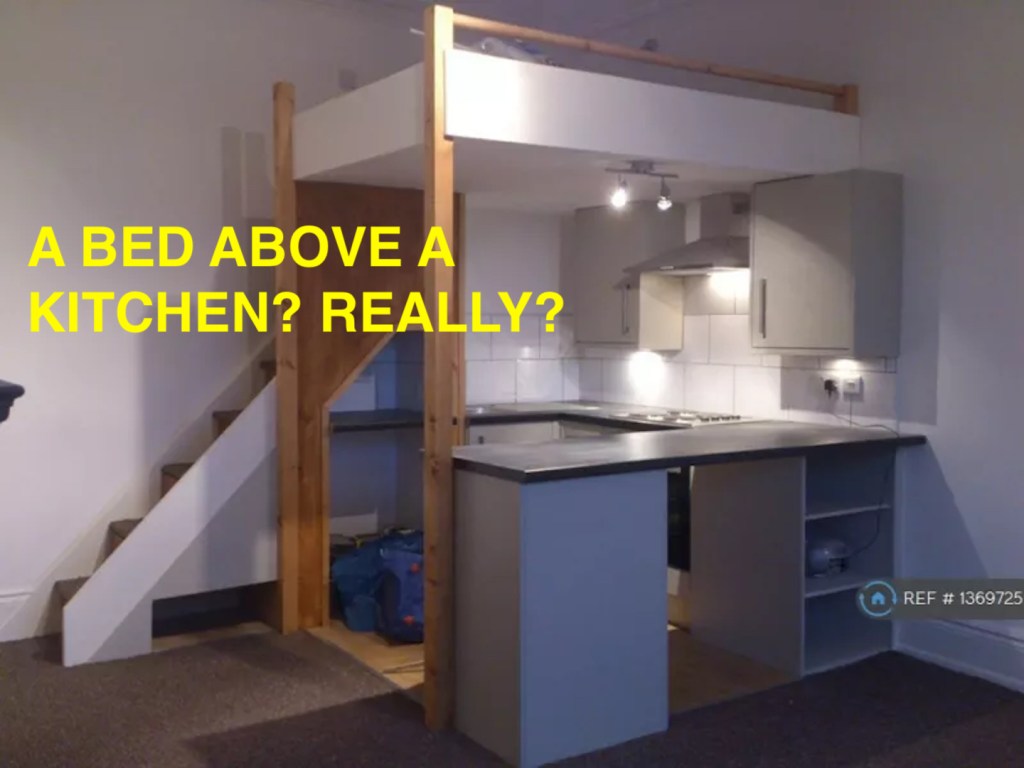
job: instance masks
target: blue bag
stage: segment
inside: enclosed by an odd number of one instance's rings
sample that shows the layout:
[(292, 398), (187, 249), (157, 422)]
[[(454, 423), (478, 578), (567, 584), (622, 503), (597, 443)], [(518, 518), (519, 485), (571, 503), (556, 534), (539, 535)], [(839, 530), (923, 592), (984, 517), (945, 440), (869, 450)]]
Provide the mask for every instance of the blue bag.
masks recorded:
[(417, 531), (387, 532), (379, 539), (364, 544), (339, 556), (331, 566), (331, 581), (338, 595), (345, 625), (354, 631), (367, 632), (376, 630), (388, 639), (399, 642), (422, 642), (423, 612), (423, 546), (422, 533)]
[(423, 641), (424, 602), (422, 534), (406, 534), (400, 539), (390, 541), (380, 549), (382, 571), (377, 592), (378, 618), (377, 631), (392, 642), (418, 643)]
[(336, 559), (331, 568), (331, 580), (339, 597), (344, 622), (351, 630), (364, 632), (373, 631), (376, 627), (377, 602), (376, 597), (382, 571), (382, 562), (379, 548), (371, 544), (353, 550), (342, 555)]

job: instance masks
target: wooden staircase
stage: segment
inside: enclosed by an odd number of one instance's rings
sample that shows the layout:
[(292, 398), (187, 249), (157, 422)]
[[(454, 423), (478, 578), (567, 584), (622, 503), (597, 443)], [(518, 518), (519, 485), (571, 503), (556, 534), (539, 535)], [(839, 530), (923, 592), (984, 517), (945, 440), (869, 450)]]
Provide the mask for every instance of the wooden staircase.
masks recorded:
[[(109, 557), (131, 535), (142, 519), (123, 519), (111, 522), (108, 527), (105, 558)], [(160, 481), (160, 498), (166, 496), (195, 463), (193, 462), (178, 462), (165, 465), (161, 468)], [(90, 577), (86, 576), (57, 581), (54, 590), (61, 609), (68, 604)], [(243, 411), (239, 410), (221, 410), (213, 412), (212, 417), (216, 441)], [(274, 378), (276, 371), (276, 362), (272, 359), (258, 362), (262, 384), (266, 385)], [(182, 598), (174, 598), (180, 602)]]

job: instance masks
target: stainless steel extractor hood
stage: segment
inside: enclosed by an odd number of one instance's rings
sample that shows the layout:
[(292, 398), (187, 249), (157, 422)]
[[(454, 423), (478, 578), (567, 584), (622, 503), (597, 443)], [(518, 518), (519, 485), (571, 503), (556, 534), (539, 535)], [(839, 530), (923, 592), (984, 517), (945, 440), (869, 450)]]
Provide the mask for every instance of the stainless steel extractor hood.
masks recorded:
[(746, 193), (722, 193), (708, 196), (686, 204), (686, 243), (633, 265), (624, 271), (629, 275), (650, 272), (682, 276), (749, 267), (749, 220), (750, 198)]

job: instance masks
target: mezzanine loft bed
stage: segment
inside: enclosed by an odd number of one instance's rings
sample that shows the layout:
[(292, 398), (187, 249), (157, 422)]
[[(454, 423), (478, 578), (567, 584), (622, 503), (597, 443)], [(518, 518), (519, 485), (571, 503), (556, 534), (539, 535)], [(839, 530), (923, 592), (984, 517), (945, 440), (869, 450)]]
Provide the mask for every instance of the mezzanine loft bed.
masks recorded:
[[(275, 85), (275, 220), (287, 234), (301, 224), (401, 225), (405, 239), (440, 226), (456, 251), (455, 269), (436, 261), (423, 270), (406, 254), (407, 267), (385, 270), (347, 270), (342, 278), (328, 269), (299, 270), (289, 261), (277, 269), (277, 289), (307, 296), (341, 284), (346, 291), (390, 289), (397, 299), (411, 291), (461, 293), (461, 202), (465, 195), (490, 194), (502, 187), (502, 174), (516, 168), (594, 171), (611, 162), (636, 158), (751, 180), (843, 170), (859, 166), (858, 88), (725, 67), (478, 19), (436, 5), (426, 10), (424, 62), (295, 114), (293, 86), (283, 82)], [(280, 512), (277, 622), (284, 632), (327, 623), (329, 485), (326, 477), (327, 405), (346, 387), (389, 339), (384, 333), (322, 334), (315, 312), (292, 332), (276, 335)], [(453, 334), (425, 334), (423, 491), (426, 570), (426, 672), (423, 698), (428, 726), (442, 728), (451, 723), (454, 667), (452, 642), (453, 504), (451, 450), (463, 440), (465, 404), (463, 340)], [(811, 93), (831, 101), (831, 109), (819, 109), (671, 86), (486, 55), (453, 47), (455, 28), (537, 42)]]

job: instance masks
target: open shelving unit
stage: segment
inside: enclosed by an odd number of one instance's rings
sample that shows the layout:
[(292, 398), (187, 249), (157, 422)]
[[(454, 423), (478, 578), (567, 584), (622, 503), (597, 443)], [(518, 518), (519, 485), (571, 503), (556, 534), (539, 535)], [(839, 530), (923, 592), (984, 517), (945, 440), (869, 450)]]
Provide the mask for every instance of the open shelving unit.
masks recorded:
[[(872, 580), (893, 576), (896, 505), (894, 493), (895, 454), (892, 449), (865, 448), (825, 452), (808, 456), (695, 467), (691, 498), (691, 625), (696, 638), (779, 669), (795, 678), (851, 663), (892, 648), (892, 623), (863, 616), (856, 602), (856, 590)], [(806, 555), (809, 544), (819, 539), (841, 539), (853, 550), (846, 570), (831, 576), (813, 577), (806, 575)]]
[(862, 614), (855, 603), (855, 592), (872, 580), (891, 577), (894, 571), (894, 494), (895, 454), (889, 450), (807, 458), (805, 466), (804, 551), (816, 540), (839, 539), (851, 549), (847, 570), (831, 576), (804, 576), (804, 675), (854, 662), (890, 648), (892, 643), (891, 622), (872, 619)]

